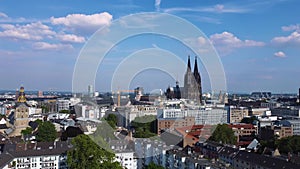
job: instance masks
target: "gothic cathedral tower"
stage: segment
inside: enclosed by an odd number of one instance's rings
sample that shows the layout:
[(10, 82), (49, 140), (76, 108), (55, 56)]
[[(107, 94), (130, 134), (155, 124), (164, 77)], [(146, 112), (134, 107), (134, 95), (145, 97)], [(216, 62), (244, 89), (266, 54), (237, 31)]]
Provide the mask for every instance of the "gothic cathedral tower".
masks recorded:
[(198, 72), (197, 58), (195, 58), (194, 71), (194, 72), (191, 71), (190, 56), (188, 56), (187, 70), (185, 74), (184, 81), (184, 98), (195, 101), (201, 104), (202, 104), (202, 94), (201, 77), (199, 71)]

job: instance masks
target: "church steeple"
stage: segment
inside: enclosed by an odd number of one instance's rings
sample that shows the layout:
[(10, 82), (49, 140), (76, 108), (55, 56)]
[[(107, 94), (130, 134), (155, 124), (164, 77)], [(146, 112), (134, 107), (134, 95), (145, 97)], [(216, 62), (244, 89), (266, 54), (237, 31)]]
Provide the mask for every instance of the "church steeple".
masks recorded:
[(22, 87), (24, 86), (20, 87), (19, 95), (17, 101), (19, 103), (25, 103), (26, 101), (26, 99), (24, 91), (24, 87)]

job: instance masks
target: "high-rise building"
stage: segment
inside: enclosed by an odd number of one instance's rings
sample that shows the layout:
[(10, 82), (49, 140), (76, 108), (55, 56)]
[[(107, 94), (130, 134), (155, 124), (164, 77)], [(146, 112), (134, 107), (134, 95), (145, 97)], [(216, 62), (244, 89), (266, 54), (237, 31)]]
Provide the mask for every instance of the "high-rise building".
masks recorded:
[(94, 90), (92, 85), (88, 85), (88, 95), (91, 97), (95, 96), (94, 95)]
[(202, 103), (202, 91), (201, 78), (200, 74), (198, 70), (197, 58), (195, 58), (194, 71), (193, 73), (191, 70), (191, 68), (190, 57), (188, 56), (187, 70), (185, 74), (184, 81), (184, 92), (183, 94), (184, 98), (191, 100), (197, 101), (198, 103)]
[(36, 96), (40, 97), (43, 97), (43, 91), (38, 91), (38, 95)]

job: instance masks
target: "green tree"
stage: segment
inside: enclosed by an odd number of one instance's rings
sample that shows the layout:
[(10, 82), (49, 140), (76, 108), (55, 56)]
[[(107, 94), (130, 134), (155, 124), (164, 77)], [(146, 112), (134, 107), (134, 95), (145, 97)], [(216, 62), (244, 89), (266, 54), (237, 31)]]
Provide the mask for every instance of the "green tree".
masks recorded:
[(165, 168), (161, 166), (154, 163), (155, 162), (150, 162), (149, 165), (145, 166), (144, 169), (163, 169)]
[(33, 129), (30, 127), (25, 127), (27, 128), (23, 130), (22, 129), (21, 134), (26, 135), (28, 135), (32, 133)]
[(156, 136), (156, 132), (155, 128), (156, 124), (156, 116), (150, 115), (145, 115), (147, 116), (137, 117), (132, 121), (131, 126), (135, 129), (134, 136), (134, 137), (139, 138), (147, 138), (151, 137)]
[(39, 124), (37, 125), (40, 125), (44, 122), (42, 120), (38, 119), (34, 121), (37, 123)]
[(89, 136), (85, 135), (82, 134), (75, 137), (71, 142), (73, 146), (71, 150), (67, 152), (67, 163), (69, 168), (76, 169), (91, 168), (112, 169), (110, 168), (117, 169), (122, 169), (121, 165), (117, 162), (114, 162), (114, 154), (105, 150), (98, 145), (94, 142), (92, 140)]
[(109, 125), (113, 128), (115, 128), (117, 124), (117, 116), (114, 114), (109, 114), (105, 120), (106, 120)]
[(289, 152), (297, 154), (299, 151), (300, 153), (300, 136), (296, 135), (295, 136), (287, 137), (277, 140), (275, 144), (278, 148), (281, 153), (288, 154)]
[(70, 110), (60, 110), (59, 113), (68, 114), (70, 114)]
[(26, 129), (22, 130), (21, 133), (24, 139), (25, 141), (25, 139), (28, 135), (32, 134), (33, 129), (30, 127), (26, 127)]
[(258, 120), (256, 116), (252, 116), (250, 117), (246, 117), (241, 120), (241, 123), (252, 124), (256, 121)]
[(42, 123), (41, 123), (38, 128), (36, 137), (37, 141), (42, 142), (48, 142), (53, 141), (57, 138), (57, 134), (54, 124), (50, 123), (52, 122), (46, 121)]
[(218, 124), (212, 135), (209, 139), (209, 140), (217, 142), (220, 142), (224, 144), (231, 144), (233, 145), (237, 143), (237, 139), (235, 135), (234, 136), (234, 131), (230, 128), (229, 128), (227, 124)]

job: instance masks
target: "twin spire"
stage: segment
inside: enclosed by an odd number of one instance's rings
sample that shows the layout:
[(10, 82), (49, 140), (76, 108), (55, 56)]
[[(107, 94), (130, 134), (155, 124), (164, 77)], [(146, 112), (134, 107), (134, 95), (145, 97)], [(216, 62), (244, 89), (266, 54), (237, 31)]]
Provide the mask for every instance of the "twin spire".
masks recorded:
[[(197, 56), (195, 56), (195, 60), (194, 69), (194, 73), (197, 72), (199, 73), (197, 63)], [(190, 60), (190, 56), (188, 56), (188, 66), (187, 67), (188, 71), (191, 71), (191, 65)]]
[(184, 94), (185, 98), (192, 100), (197, 100), (201, 105), (202, 101), (202, 91), (201, 78), (200, 74), (198, 70), (197, 55), (195, 58), (194, 70), (192, 73), (191, 68), (190, 56), (188, 56), (187, 71), (185, 75), (184, 90), (185, 91)]

